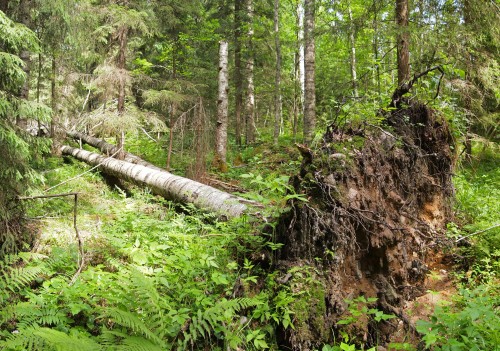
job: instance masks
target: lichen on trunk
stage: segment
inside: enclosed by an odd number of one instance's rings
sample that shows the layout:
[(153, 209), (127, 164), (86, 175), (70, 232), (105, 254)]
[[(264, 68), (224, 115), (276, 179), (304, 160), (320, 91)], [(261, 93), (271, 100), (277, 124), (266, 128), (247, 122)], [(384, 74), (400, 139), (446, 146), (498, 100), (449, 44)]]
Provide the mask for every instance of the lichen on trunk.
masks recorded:
[[(357, 126), (330, 126), (325, 134), (321, 145), (310, 160), (303, 162), (301, 173), (292, 180), (297, 193), (305, 194), (310, 201), (292, 203), (292, 210), (280, 218), (278, 229), (278, 241), (284, 244), (278, 255), (278, 264), (284, 271), (291, 266), (314, 266), (318, 272), (316, 277), (324, 287), (324, 315), (296, 314), (296, 322), (300, 327), (282, 332), (283, 347), (299, 350), (313, 349), (331, 341), (338, 330), (337, 321), (346, 308), (345, 299), (362, 295), (377, 298), (377, 308), (387, 313), (392, 313), (408, 323), (401, 308), (405, 302), (414, 298), (425, 291), (423, 284), (427, 270), (426, 259), (430, 251), (446, 239), (443, 234), (447, 222), (451, 216), (450, 201), (453, 194), (451, 179), (453, 165), (452, 138), (447, 124), (438, 113), (419, 103), (394, 111), (386, 116), (385, 123), (379, 126), (363, 123)], [(359, 331), (366, 345), (387, 342), (392, 328), (386, 328), (385, 335), (378, 335), (379, 340), (370, 340), (369, 320)], [(318, 318), (322, 319), (323, 331), (317, 329)]]

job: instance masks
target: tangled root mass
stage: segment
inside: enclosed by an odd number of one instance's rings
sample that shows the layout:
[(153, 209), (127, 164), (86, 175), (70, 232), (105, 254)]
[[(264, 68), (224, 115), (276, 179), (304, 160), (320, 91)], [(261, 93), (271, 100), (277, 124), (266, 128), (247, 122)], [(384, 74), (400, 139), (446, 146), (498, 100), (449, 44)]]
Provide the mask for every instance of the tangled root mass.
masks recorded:
[[(351, 126), (342, 128), (331, 126), (324, 135), (321, 147), (304, 160), (301, 173), (293, 179), (295, 190), (306, 195), (310, 201), (294, 203), (290, 212), (282, 216), (278, 228), (279, 241), (284, 244), (278, 255), (282, 269), (298, 265), (314, 265), (320, 273), (325, 291), (325, 314), (322, 319), (324, 330), (335, 330), (335, 322), (346, 307), (343, 299), (363, 295), (378, 298), (378, 308), (404, 319), (401, 308), (404, 303), (423, 293), (423, 283), (427, 270), (426, 261), (431, 250), (444, 240), (443, 230), (451, 215), (450, 203), (453, 193), (451, 178), (453, 164), (452, 137), (447, 124), (436, 112), (424, 105), (416, 103), (408, 107), (397, 109), (387, 116), (384, 125), (377, 126), (366, 123), (356, 127)], [(311, 349), (331, 340), (332, 335), (327, 335), (310, 326), (313, 316), (295, 331), (283, 332), (283, 345), (293, 349)], [(390, 329), (384, 337), (390, 339)]]

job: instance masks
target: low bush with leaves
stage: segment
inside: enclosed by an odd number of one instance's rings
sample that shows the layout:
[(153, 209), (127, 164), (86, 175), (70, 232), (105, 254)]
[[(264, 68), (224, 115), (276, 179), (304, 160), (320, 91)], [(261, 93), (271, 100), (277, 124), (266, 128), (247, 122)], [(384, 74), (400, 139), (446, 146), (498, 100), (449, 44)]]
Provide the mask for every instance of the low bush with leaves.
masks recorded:
[(472, 290), (465, 289), (460, 292), (455, 303), (438, 306), (430, 321), (419, 321), (416, 328), (423, 336), (423, 340), (427, 349), (437, 351), (484, 351), (489, 350), (493, 351), (500, 350), (500, 303), (499, 286), (494, 287), (480, 286)]

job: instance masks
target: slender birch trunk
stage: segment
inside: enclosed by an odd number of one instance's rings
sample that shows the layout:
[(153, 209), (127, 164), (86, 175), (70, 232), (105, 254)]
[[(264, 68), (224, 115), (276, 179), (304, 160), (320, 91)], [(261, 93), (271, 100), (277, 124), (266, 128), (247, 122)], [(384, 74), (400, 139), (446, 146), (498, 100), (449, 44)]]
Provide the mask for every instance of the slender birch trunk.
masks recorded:
[(357, 72), (356, 47), (356, 38), (355, 27), (353, 21), (352, 10), (350, 4), (348, 6), (348, 15), (350, 23), (349, 37), (350, 51), (351, 71), (351, 75), (353, 92), (353, 96), (357, 99), (359, 95), (358, 91)]
[(248, 45), (247, 49), (246, 80), (247, 85), (246, 88), (246, 106), (245, 110), (246, 130), (246, 144), (249, 145), (255, 142), (256, 127), (255, 122), (255, 98), (254, 75), (254, 66), (253, 37), (254, 33), (253, 22), (253, 0), (247, 0), (248, 31), (247, 34)]
[(60, 147), (63, 155), (69, 155), (94, 166), (98, 165), (102, 171), (108, 174), (141, 186), (147, 186), (151, 188), (154, 193), (171, 200), (183, 203), (193, 203), (196, 207), (216, 213), (226, 218), (238, 217), (244, 214), (251, 214), (262, 207), (260, 204), (226, 193), (214, 188), (192, 180), (174, 175), (165, 171), (160, 171), (123, 161), (67, 146)]
[(298, 67), (299, 79), (300, 85), (302, 109), (303, 109), (303, 105), (305, 98), (305, 59), (304, 36), (304, 7), (302, 1), (304, 0), (299, 0), (299, 3), (297, 7), (297, 16), (298, 34), (297, 32), (298, 38)]
[(234, 55), (234, 71), (235, 93), (235, 137), (236, 145), (241, 146), (242, 144), (242, 130), (244, 129), (242, 125), (243, 91), (243, 79), (241, 57), (242, 59), (241, 36), (241, 29), (242, 23), (241, 14), (241, 0), (235, 0), (234, 5)]
[(305, 85), (304, 108), (304, 143), (307, 144), (311, 143), (314, 137), (316, 122), (316, 109), (315, 86), (315, 41), (314, 37), (315, 17), (315, 0), (305, 0), (304, 5), (304, 41), (305, 55), (304, 59), (305, 65)]
[(216, 155), (215, 162), (220, 171), (225, 172), (227, 171), (226, 153), (227, 153), (227, 139), (228, 117), (228, 92), (229, 88), (228, 77), (228, 41), (221, 41), (219, 44), (219, 63), (218, 90), (217, 113), (216, 138), (215, 137), (216, 147)]
[(374, 80), (377, 87), (378, 97), (380, 101), (381, 98), (381, 89), (380, 74), (379, 51), (379, 44), (378, 35), (379, 37), (378, 28), (378, 9), (377, 5), (375, 5), (373, 23), (373, 28), (374, 32), (373, 37), (373, 55), (376, 67)]

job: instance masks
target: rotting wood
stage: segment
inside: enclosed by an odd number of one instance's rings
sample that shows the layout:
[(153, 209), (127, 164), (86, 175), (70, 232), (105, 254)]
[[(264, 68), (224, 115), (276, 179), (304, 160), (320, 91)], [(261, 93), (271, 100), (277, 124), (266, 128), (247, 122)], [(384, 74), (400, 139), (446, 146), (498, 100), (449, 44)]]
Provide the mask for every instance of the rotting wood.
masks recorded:
[(100, 164), (100, 169), (106, 173), (138, 185), (150, 187), (154, 193), (162, 196), (168, 199), (182, 203), (190, 203), (201, 209), (210, 211), (219, 215), (223, 218), (232, 218), (241, 216), (245, 214), (254, 215), (258, 215), (258, 210), (264, 208), (261, 204), (221, 191), (217, 189), (189, 179), (174, 175), (168, 172), (155, 170), (144, 166), (99, 155), (85, 150), (77, 149), (67, 146), (62, 146), (61, 151), (63, 155), (69, 155), (94, 166)]
[[(110, 144), (103, 140), (86, 134), (74, 131), (67, 131), (66, 135), (76, 140), (80, 140), (84, 143), (94, 147), (98, 149), (105, 154), (108, 155), (116, 154), (119, 150), (117, 146)], [(140, 165), (154, 169), (160, 171), (164, 170), (148, 162), (137, 156), (130, 153), (124, 152), (124, 161)]]

